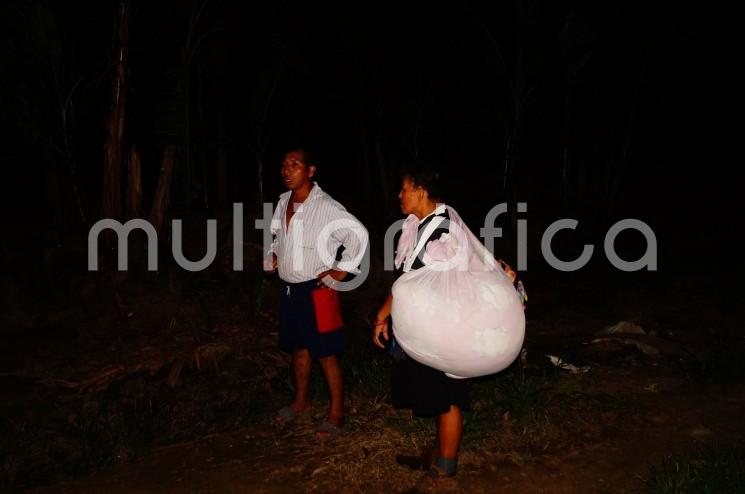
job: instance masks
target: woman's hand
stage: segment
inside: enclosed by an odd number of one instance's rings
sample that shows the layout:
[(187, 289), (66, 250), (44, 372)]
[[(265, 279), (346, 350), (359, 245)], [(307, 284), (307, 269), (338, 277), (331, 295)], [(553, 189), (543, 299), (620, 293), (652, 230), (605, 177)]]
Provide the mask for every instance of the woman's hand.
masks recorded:
[(388, 318), (391, 314), (393, 297), (391, 292), (378, 312), (374, 323), (373, 334), (373, 343), (380, 348), (385, 348), (385, 344), (381, 339), (381, 335), (386, 342), (389, 341), (389, 335)]
[(380, 348), (385, 349), (385, 343), (381, 341), (381, 335), (386, 343), (389, 339), (388, 321), (386, 317), (383, 321), (378, 320), (374, 323), (373, 336), (373, 343)]

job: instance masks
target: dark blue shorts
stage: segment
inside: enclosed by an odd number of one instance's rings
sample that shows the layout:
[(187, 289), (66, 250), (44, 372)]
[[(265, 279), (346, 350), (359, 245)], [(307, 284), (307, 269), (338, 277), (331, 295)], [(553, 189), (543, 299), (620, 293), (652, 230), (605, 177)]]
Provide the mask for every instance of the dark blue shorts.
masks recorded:
[(293, 284), (280, 281), (280, 319), (279, 342), (280, 348), (289, 352), (301, 349), (307, 349), (312, 357), (316, 359), (341, 354), (345, 344), (345, 331), (343, 327), (337, 330), (322, 334), (318, 333), (311, 291), (318, 287), (316, 279), (305, 282)]

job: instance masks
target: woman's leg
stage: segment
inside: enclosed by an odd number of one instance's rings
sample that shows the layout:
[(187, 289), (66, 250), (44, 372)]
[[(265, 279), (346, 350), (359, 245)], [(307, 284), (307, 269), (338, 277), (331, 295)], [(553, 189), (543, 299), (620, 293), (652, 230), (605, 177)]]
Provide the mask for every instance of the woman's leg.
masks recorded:
[(457, 458), (463, 430), (463, 419), (462, 412), (458, 406), (451, 405), (450, 410), (438, 416), (438, 428), (439, 456), (446, 458), (453, 459)]
[(436, 460), (434, 465), (439, 471), (441, 475), (451, 476), (455, 474), (457, 467), (457, 459), (463, 431), (463, 418), (461, 409), (457, 406), (451, 405), (449, 411), (438, 416), (437, 427), (437, 443), (439, 447)]

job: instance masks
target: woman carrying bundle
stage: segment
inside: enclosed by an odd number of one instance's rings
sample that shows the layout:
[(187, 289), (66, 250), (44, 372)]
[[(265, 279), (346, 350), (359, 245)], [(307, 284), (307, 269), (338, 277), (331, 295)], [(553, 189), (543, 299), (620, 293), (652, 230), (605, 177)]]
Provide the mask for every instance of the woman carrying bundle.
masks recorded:
[[(507, 367), (516, 358), (522, 346), (525, 324), (522, 302), (510, 278), (462, 221), (456, 211), (442, 203), (439, 187), (440, 175), (432, 170), (414, 170), (404, 174), (399, 196), (402, 213), (407, 214), (397, 246), (395, 262), (399, 275), (387, 299), (378, 311), (373, 332), (373, 342), (383, 349), (389, 342), (394, 359), (391, 394), (394, 409), (411, 409), (416, 416), (434, 417), (437, 431), (434, 443), (416, 456), (396, 455), (397, 462), (410, 468), (426, 470), (431, 477), (451, 477), (456, 475), (459, 449), (463, 432), (463, 411), (469, 409), (468, 378), (495, 373)], [(394, 323), (393, 335), (389, 329), (389, 315)]]

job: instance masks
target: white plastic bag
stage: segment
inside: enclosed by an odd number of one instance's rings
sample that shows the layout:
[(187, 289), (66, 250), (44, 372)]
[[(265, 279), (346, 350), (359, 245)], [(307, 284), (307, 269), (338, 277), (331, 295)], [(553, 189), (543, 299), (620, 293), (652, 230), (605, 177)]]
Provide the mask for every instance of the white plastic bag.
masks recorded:
[[(395, 337), (405, 352), (419, 362), (444, 372), (450, 377), (463, 378), (482, 376), (498, 372), (509, 366), (519, 354), (524, 340), (525, 320), (521, 298), (510, 279), (479, 240), (468, 229), (455, 211), (449, 207), (450, 232), (429, 243), (423, 257), (424, 267), (403, 274), (392, 286), (393, 299), (392, 314)], [(405, 223), (397, 251), (396, 263), (399, 267), (405, 256), (411, 254), (418, 220), (411, 216)]]

